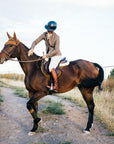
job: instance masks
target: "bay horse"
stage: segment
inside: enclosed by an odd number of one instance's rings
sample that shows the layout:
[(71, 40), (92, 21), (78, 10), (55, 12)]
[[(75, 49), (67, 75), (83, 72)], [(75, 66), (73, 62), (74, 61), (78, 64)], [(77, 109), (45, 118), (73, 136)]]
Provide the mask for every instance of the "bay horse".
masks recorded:
[[(7, 60), (13, 58), (17, 58), (24, 72), (25, 76), (25, 81), (24, 79), (25, 86), (28, 91), (30, 99), (27, 103), (27, 108), (32, 116), (33, 120), (33, 127), (30, 132), (30, 136), (31, 135), (37, 131), (39, 121), (42, 119), (37, 116), (38, 106), (38, 101), (45, 96), (49, 94), (49, 90), (45, 87), (47, 86), (49, 82), (49, 78), (44, 75), (41, 70), (41, 65), (42, 59), (41, 61), (40, 56), (38, 56), (34, 53), (32, 56), (28, 57), (28, 53), (29, 49), (21, 42), (17, 39), (15, 32), (12, 38), (7, 32), (7, 34), (9, 39), (8, 40), (5, 44), (3, 49), (1, 50), (0, 55), (0, 63), (2, 64)], [(102, 68), (99, 64), (90, 62), (85, 60), (77, 60), (73, 61), (70, 61), (69, 65), (62, 67), (62, 72), (58, 79), (58, 92), (56, 93), (63, 93), (69, 91), (75, 87), (77, 86), (79, 89), (87, 105), (89, 113), (87, 125), (84, 131), (85, 132), (89, 133), (92, 126), (93, 121), (94, 109), (95, 106), (93, 98), (93, 91), (96, 86), (100, 86), (98, 87), (101, 88), (101, 85), (104, 78), (104, 72)]]

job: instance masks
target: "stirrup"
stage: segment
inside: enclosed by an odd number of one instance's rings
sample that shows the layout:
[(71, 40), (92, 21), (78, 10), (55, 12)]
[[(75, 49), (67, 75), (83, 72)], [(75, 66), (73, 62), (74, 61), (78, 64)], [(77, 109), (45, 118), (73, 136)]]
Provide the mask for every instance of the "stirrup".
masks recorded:
[(51, 86), (46, 86), (47, 89), (51, 92), (57, 92), (57, 90), (55, 89), (53, 89), (53, 83), (51, 83)]
[(53, 90), (53, 83), (51, 83), (51, 86), (46, 86), (49, 90)]

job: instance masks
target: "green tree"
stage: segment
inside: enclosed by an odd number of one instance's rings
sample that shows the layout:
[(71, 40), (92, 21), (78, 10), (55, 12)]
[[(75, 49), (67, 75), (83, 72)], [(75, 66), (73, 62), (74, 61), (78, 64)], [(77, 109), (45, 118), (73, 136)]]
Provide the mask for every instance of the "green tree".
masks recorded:
[(113, 68), (110, 72), (109, 78), (114, 78), (114, 70)]

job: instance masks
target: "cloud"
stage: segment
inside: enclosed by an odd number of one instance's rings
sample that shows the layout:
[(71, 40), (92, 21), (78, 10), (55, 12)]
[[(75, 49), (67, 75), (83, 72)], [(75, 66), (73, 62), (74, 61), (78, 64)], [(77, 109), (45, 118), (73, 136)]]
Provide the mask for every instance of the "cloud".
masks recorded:
[[(77, 6), (82, 6), (96, 8), (107, 8), (114, 7), (114, 0), (57, 0), (56, 2), (67, 4), (67, 3), (71, 4), (75, 4)], [(50, 0), (48, 0), (54, 3), (56, 1)]]

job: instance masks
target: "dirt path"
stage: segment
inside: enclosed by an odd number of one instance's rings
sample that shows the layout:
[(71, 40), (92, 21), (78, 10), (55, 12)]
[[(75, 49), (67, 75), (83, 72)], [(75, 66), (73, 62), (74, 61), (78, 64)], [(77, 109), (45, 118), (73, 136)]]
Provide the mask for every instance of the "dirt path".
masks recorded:
[(42, 115), (40, 114), (42, 118), (42, 127), (46, 130), (43, 132), (39, 132), (35, 135), (31, 136), (28, 136), (28, 132), (32, 127), (32, 119), (29, 113), (26, 108), (26, 104), (27, 100), (23, 98), (21, 98), (13, 94), (14, 90), (10, 88), (1, 88), (1, 93), (3, 97), (4, 101), (1, 105), (0, 108), (0, 144), (62, 144), (66, 142), (71, 142), (71, 144), (113, 144), (114, 142), (114, 138), (110, 136), (105, 136), (108, 134), (108, 130), (104, 129), (101, 123), (96, 120), (96, 118), (95, 117), (94, 124), (92, 131), (90, 135), (83, 134), (82, 131), (83, 129), (86, 125), (88, 114), (87, 115), (87, 110), (86, 108), (82, 108), (74, 104), (56, 97), (54, 96), (48, 96), (39, 101), (39, 111), (41, 111), (42, 107), (46, 105), (45, 101), (49, 100), (60, 101), (64, 104), (64, 108), (66, 109), (66, 114), (61, 116), (57, 115)]

